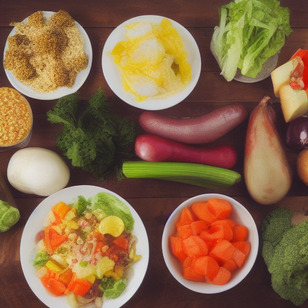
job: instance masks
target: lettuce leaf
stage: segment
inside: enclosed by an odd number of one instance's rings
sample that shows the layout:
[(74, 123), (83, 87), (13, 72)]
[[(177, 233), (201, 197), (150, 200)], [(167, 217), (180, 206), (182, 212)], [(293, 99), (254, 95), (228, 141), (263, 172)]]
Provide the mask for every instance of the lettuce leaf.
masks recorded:
[(91, 201), (91, 205), (89, 207), (90, 210), (94, 210), (99, 209), (103, 211), (107, 216), (112, 215), (118, 216), (119, 217), (123, 220), (126, 232), (131, 232), (133, 228), (134, 224), (134, 220), (128, 207), (120, 200), (116, 197), (108, 193), (103, 192), (99, 192), (101, 193), (98, 193), (93, 197)]
[(14, 225), (19, 221), (20, 217), (20, 213), (18, 209), (11, 205), (7, 202), (0, 200), (0, 232), (5, 232), (7, 231)]
[(279, 52), (285, 43), (285, 38), (291, 34), (292, 30), (290, 26), (290, 15), (288, 7), (280, 7), (280, 1), (276, 0), (234, 0), (234, 2), (221, 6), (219, 11), (220, 17), (219, 26), (215, 26), (211, 42), (211, 50), (217, 61), (221, 69), (221, 73), (227, 81), (231, 81), (235, 76), (239, 68), (242, 75), (253, 78), (255, 78), (262, 69), (263, 64), (271, 57)]
[(99, 285), (100, 288), (103, 292), (105, 297), (109, 299), (114, 299), (120, 296), (126, 288), (127, 284), (127, 280), (124, 278), (121, 279), (117, 281), (110, 277), (104, 277), (101, 282), (100, 287)]

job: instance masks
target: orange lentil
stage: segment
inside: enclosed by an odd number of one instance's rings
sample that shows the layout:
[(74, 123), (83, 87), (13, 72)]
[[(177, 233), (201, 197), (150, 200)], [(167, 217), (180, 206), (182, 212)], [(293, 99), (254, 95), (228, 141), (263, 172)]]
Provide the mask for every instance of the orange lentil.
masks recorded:
[(26, 138), (30, 131), (32, 127), (33, 120), (32, 116), (32, 112), (29, 104), (25, 98), (18, 92), (12, 88), (2, 87), (0, 90), (0, 146), (9, 146), (14, 145), (22, 141)]

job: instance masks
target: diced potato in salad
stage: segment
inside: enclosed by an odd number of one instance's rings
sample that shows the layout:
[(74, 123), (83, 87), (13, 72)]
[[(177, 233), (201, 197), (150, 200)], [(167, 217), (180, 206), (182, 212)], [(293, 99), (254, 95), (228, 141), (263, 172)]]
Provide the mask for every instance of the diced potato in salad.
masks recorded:
[(47, 222), (44, 228), (37, 236), (36, 256), (33, 264), (36, 269), (37, 275), (46, 289), (55, 296), (67, 296), (68, 304), (72, 307), (81, 307), (90, 303), (98, 307), (102, 307), (103, 296), (107, 298), (117, 298), (125, 290), (127, 282), (127, 268), (142, 257), (136, 253), (136, 238), (132, 233), (134, 220), (127, 206), (114, 196), (105, 192), (101, 192), (88, 199), (80, 195), (71, 205), (60, 201), (53, 206), (47, 217)]

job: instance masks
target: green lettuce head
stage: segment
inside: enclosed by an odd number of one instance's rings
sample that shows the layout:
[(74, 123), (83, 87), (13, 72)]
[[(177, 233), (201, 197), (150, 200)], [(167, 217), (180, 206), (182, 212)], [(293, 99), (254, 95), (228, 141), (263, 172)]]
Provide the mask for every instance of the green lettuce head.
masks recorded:
[(0, 200), (0, 232), (4, 232), (8, 230), (14, 225), (17, 223), (20, 218), (20, 214), (18, 209), (12, 206), (7, 202)]

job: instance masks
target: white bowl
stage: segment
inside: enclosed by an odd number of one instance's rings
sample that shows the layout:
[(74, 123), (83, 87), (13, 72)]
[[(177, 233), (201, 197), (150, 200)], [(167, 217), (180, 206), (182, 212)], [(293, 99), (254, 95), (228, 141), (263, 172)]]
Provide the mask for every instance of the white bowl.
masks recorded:
[[(73, 93), (77, 92), (84, 83), (89, 75), (92, 64), (92, 60), (93, 56), (92, 48), (90, 40), (85, 30), (79, 23), (75, 21), (75, 23), (81, 35), (84, 42), (84, 50), (88, 57), (88, 65), (85, 69), (78, 73), (73, 87), (60, 87), (54, 91), (46, 92), (38, 92), (34, 90), (17, 79), (14, 75), (12, 71), (4, 69), (7, 77), (13, 87), (20, 92), (27, 96), (31, 98), (42, 100), (54, 100)], [(43, 11), (44, 17), (48, 18), (55, 13), (51, 11)], [(5, 46), (3, 55), (3, 59), (5, 59), (5, 54), (8, 47), (8, 41), (7, 39)], [(15, 26), (10, 33), (8, 37), (15, 35), (16, 29)], [(22, 21), (27, 23), (28, 17)]]
[(114, 62), (113, 56), (111, 54), (112, 50), (118, 42), (125, 39), (125, 26), (136, 22), (145, 21), (159, 24), (164, 17), (155, 15), (146, 15), (135, 17), (124, 22), (114, 29), (106, 41), (103, 49), (102, 58), (102, 67), (105, 78), (112, 91), (122, 100), (132, 106), (145, 110), (162, 110), (173, 106), (184, 100), (191, 92), (197, 84), (201, 70), (201, 58), (198, 46), (193, 37), (188, 30), (174, 20), (169, 19), (174, 27), (175, 27), (182, 38), (185, 50), (188, 56), (188, 62), (190, 63), (192, 72), (192, 79), (185, 89), (178, 93), (169, 97), (163, 99), (151, 98), (150, 97), (141, 102), (136, 101), (134, 95), (124, 90), (122, 86), (120, 69)]
[(100, 192), (106, 192), (113, 195), (119, 199), (129, 208), (134, 220), (133, 234), (137, 237), (137, 246), (136, 244), (137, 253), (143, 257), (130, 268), (127, 286), (123, 293), (117, 299), (107, 299), (103, 298), (103, 307), (106, 308), (120, 307), (126, 303), (135, 293), (141, 284), (146, 273), (149, 259), (149, 244), (146, 230), (139, 215), (129, 203), (118, 195), (106, 189), (100, 187), (85, 185), (79, 186), (73, 186), (59, 191), (48, 197), (41, 202), (32, 213), (27, 222), (23, 231), (20, 248), (20, 256), (22, 269), (27, 282), (34, 293), (44, 304), (51, 308), (69, 308), (66, 296), (61, 296), (57, 297), (50, 294), (44, 287), (39, 279), (35, 274), (35, 270), (33, 266), (33, 261), (35, 257), (36, 249), (35, 238), (38, 232), (43, 229), (43, 222), (53, 205), (62, 200), (67, 203), (71, 203), (76, 198), (81, 195), (87, 198), (91, 197)]
[[(234, 287), (242, 281), (248, 274), (254, 265), (258, 252), (259, 242), (258, 231), (254, 220), (246, 208), (238, 202), (232, 198), (221, 194), (205, 194), (196, 196), (185, 201), (176, 208), (170, 216), (166, 223), (163, 233), (162, 240), (162, 249), (163, 255), (166, 265), (170, 272), (177, 281), (184, 286), (189, 289), (196, 292), (206, 294), (211, 294), (223, 292)], [(184, 279), (182, 275), (182, 267), (178, 259), (172, 253), (169, 243), (169, 237), (175, 234), (176, 231), (175, 224), (180, 214), (181, 210), (185, 207), (190, 207), (194, 202), (206, 201), (211, 198), (218, 198), (227, 200), (232, 204), (233, 210), (230, 218), (237, 222), (246, 226), (249, 230), (249, 235), (248, 240), (251, 244), (251, 251), (243, 267), (234, 272), (230, 281), (224, 285), (216, 285), (205, 282), (195, 282)]]

